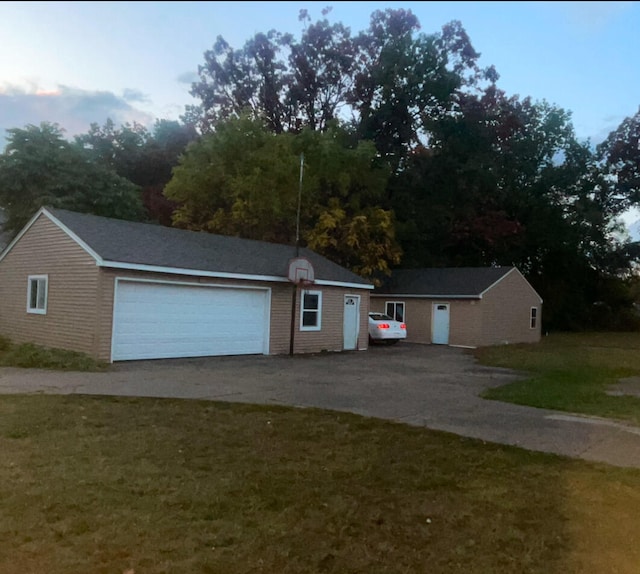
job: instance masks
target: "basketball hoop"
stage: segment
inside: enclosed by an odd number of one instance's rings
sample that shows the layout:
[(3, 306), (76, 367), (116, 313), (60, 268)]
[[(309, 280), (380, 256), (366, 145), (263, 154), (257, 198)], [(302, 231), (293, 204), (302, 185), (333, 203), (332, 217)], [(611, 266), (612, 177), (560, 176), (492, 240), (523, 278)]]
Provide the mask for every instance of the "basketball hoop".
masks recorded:
[(301, 257), (297, 257), (289, 261), (288, 280), (297, 285), (306, 286), (313, 284), (315, 279), (313, 266), (308, 259)]

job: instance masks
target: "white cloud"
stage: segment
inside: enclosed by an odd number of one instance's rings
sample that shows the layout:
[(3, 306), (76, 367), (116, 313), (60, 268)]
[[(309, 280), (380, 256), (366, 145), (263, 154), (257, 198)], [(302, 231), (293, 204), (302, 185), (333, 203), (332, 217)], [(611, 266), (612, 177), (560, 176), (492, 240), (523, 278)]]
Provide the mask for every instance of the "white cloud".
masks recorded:
[(606, 28), (610, 23), (620, 17), (623, 17), (627, 11), (633, 8), (633, 2), (628, 1), (590, 2), (582, 2), (566, 2), (562, 3), (566, 8), (568, 18), (575, 28), (583, 32), (590, 34), (599, 32)]
[(25, 88), (8, 84), (0, 87), (0, 136), (6, 137), (6, 129), (23, 128), (28, 124), (37, 125), (43, 122), (58, 124), (68, 138), (86, 132), (92, 123), (103, 125), (109, 118), (117, 125), (136, 122), (151, 127), (155, 119), (153, 115), (133, 106), (132, 102), (144, 102), (146, 97), (140, 91), (126, 90), (122, 97), (108, 91), (91, 91), (59, 85), (53, 89), (42, 90), (35, 84)]

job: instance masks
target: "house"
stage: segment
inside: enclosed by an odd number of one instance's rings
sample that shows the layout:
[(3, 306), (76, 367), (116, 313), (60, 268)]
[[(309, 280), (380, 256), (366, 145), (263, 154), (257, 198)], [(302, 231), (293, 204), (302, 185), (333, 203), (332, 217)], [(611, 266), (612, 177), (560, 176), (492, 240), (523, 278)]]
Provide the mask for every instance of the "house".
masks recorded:
[(467, 347), (475, 347), (502, 344), (539, 342), (541, 334), (541, 321), (542, 299), (516, 267), (492, 267), (468, 268), (435, 268), (395, 270), (389, 278), (371, 294), (371, 310), (385, 313), (407, 324), (407, 341)]
[[(50, 208), (41, 208), (0, 255), (0, 333), (13, 340), (78, 351), (106, 361), (247, 354), (278, 354), (367, 349), (367, 321), (371, 284), (346, 269), (309, 250), (289, 246), (114, 219)], [(291, 273), (309, 281), (303, 284), (288, 279)]]

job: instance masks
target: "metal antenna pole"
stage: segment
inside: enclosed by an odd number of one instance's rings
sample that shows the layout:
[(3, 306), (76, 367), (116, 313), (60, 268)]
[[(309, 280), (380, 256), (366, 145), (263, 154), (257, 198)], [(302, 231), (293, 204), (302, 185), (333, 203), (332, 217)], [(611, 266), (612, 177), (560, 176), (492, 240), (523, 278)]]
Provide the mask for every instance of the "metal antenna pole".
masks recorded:
[(296, 227), (296, 258), (299, 254), (299, 234), (300, 222), (301, 200), (303, 176), (304, 157), (304, 153), (301, 153), (300, 158), (300, 174), (299, 181), (298, 202), (297, 206)]

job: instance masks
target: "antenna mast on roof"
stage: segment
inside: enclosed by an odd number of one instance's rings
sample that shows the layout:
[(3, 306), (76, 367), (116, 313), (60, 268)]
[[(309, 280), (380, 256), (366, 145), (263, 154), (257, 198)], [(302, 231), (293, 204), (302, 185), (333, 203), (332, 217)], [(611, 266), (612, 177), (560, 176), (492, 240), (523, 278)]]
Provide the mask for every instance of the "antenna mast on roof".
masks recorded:
[(300, 221), (301, 201), (302, 185), (303, 177), (304, 157), (304, 153), (300, 153), (300, 175), (299, 180), (298, 201), (297, 205), (296, 226), (296, 238), (295, 242), (296, 252), (296, 258), (299, 254), (299, 235)]

